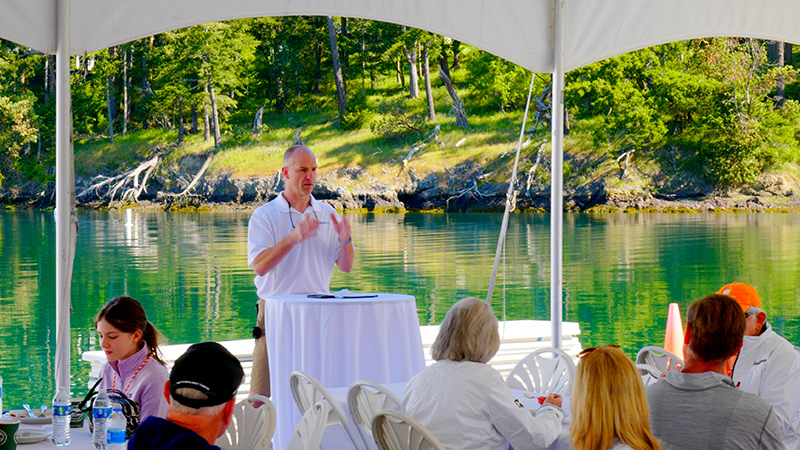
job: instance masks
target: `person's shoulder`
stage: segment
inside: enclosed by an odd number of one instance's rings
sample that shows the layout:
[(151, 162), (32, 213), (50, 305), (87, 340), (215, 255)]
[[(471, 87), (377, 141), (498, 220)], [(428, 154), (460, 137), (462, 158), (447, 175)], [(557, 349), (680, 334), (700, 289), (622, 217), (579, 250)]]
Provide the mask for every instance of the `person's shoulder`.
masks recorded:
[(614, 444), (608, 449), (611, 450), (633, 450), (633, 448), (627, 444), (618, 440), (619, 439), (615, 439)]
[(153, 373), (160, 375), (166, 378), (169, 378), (169, 371), (164, 364), (154, 358), (151, 358), (147, 365), (149, 366), (149, 370)]
[(739, 405), (748, 410), (748, 415), (754, 419), (758, 417), (762, 417), (766, 420), (773, 408), (772, 404), (765, 399), (755, 394), (736, 389), (736, 392), (740, 393)]
[(268, 202), (256, 208), (251, 215), (250, 219), (251, 223), (255, 220), (258, 221), (270, 220), (280, 214), (281, 210), (280, 211), (281, 204), (278, 200), (279, 196), (274, 198)]

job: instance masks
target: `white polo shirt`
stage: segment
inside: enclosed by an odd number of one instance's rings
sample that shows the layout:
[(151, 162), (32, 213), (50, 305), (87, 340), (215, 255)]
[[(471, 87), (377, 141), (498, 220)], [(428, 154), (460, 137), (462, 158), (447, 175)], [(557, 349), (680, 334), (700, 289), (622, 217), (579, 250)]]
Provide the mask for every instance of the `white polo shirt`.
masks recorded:
[(332, 213), (339, 221), (339, 217), (334, 208), (311, 197), (311, 205), (302, 213), (291, 207), (281, 192), (276, 198), (256, 209), (250, 219), (248, 229), (248, 265), (252, 269), (254, 260), (262, 251), (274, 246), (285, 237), (308, 215), (319, 221), (318, 234), (296, 245), (277, 266), (263, 276), (256, 275), (254, 281), (259, 297), (265, 299), (273, 295), (328, 292), (334, 266), (338, 257), (340, 243), (330, 217)]

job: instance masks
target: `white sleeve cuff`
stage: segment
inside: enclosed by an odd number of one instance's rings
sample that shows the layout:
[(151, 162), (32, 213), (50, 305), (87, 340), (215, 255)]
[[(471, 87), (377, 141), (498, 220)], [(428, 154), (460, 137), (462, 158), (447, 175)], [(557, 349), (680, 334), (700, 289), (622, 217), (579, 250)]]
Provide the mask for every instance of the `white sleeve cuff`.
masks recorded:
[(548, 403), (544, 403), (536, 412), (535, 416), (538, 417), (551, 411), (561, 422), (565, 415), (562, 409), (555, 405)]

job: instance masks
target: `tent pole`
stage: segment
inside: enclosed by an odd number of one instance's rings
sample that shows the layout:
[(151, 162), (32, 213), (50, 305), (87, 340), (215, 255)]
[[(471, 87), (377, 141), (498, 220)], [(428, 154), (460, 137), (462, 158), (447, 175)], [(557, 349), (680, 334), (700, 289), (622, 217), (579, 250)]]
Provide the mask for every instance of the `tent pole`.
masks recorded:
[(554, 0), (554, 69), (552, 79), (552, 99), (551, 110), (552, 114), (551, 139), (551, 222), (550, 226), (551, 240), (551, 319), (552, 332), (551, 336), (553, 347), (562, 349), (562, 261), (563, 241), (562, 237), (563, 217), (563, 138), (564, 116), (564, 56), (565, 0)]
[(55, 212), (56, 234), (56, 324), (55, 377), (56, 392), (62, 388), (70, 389), (70, 290), (69, 269), (71, 264), (70, 233), (71, 198), (74, 185), (70, 185), (73, 162), (71, 139), (72, 130), (71, 113), (70, 68), (70, 0), (56, 0), (56, 31), (57, 35), (56, 54), (56, 207)]

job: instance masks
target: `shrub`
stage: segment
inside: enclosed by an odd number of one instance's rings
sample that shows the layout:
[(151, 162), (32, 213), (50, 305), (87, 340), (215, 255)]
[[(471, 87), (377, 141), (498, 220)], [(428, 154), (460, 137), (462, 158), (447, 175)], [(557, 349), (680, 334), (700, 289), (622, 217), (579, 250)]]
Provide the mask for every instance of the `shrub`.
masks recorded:
[(423, 133), (427, 123), (427, 118), (424, 114), (411, 112), (404, 101), (393, 101), (380, 104), (378, 108), (378, 113), (380, 117), (371, 123), (370, 127), (372, 132), (377, 136), (386, 139), (396, 139), (404, 137), (414, 133), (420, 135)]

